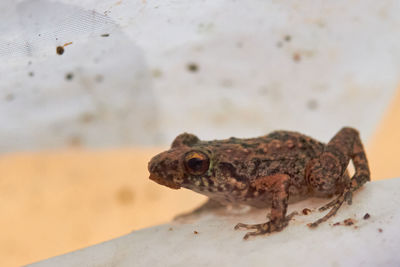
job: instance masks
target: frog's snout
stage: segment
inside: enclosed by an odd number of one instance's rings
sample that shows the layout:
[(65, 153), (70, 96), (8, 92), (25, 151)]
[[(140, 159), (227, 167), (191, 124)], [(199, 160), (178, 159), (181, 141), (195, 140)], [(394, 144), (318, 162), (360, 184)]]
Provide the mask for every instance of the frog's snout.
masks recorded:
[(169, 174), (167, 169), (164, 169), (164, 168), (166, 164), (162, 162), (159, 161), (159, 156), (157, 156), (150, 160), (150, 161), (148, 165), (148, 169), (150, 174), (149, 179), (154, 181), (158, 183), (159, 184), (166, 186), (173, 189), (179, 189), (181, 186), (173, 181), (173, 175)]

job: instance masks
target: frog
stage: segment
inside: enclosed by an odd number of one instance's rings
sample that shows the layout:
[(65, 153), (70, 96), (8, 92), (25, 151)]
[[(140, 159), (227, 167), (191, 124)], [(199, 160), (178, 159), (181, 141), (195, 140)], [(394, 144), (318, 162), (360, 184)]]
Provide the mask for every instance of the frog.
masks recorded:
[[(365, 151), (358, 131), (350, 127), (343, 127), (326, 143), (321, 142), (307, 135), (293, 131), (277, 130), (266, 135), (254, 138), (237, 138), (233, 137), (221, 140), (203, 141), (193, 134), (185, 132), (177, 136), (169, 149), (154, 156), (148, 163), (149, 177), (152, 181), (173, 189), (185, 188), (204, 195), (208, 197), (210, 202), (224, 206), (229, 205), (244, 205), (263, 209), (271, 208), (266, 222), (255, 224), (238, 223), (234, 228), (248, 230), (243, 239), (254, 236), (258, 236), (281, 231), (288, 226), (290, 220), (298, 213), (294, 212), (287, 214), (288, 204), (312, 197), (329, 198), (334, 198), (318, 210), (323, 211), (330, 210), (321, 218), (307, 225), (312, 229), (334, 216), (344, 203), (351, 205), (353, 197), (353, 193), (370, 180), (370, 171)], [(347, 169), (351, 160), (354, 167), (354, 173), (351, 177)]]

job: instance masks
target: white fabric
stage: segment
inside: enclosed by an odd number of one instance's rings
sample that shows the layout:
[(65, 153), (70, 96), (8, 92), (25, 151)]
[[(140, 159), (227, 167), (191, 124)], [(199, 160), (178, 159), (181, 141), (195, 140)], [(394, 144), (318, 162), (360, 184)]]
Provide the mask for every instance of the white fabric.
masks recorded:
[[(231, 136), (246, 137), (264, 134), (274, 129), (289, 129), (301, 131), (327, 141), (343, 124), (360, 128), (364, 139), (372, 133), (399, 82), (400, 64), (400, 39), (398, 33), (400, 7), (398, 1), (338, 1), (319, 3), (312, 1), (239, 1), (225, 0), (203, 1), (108, 1), (53, 1), (47, 0), (17, 1), (7, 0), (0, 3), (3, 18), (0, 28), (0, 152), (31, 149), (55, 148), (76, 143), (92, 147), (162, 144), (170, 143), (174, 136), (184, 131), (194, 132), (202, 139), (222, 138)], [(56, 47), (70, 42), (63, 55), (56, 55)], [(188, 70), (187, 65), (193, 63), (199, 68), (195, 72)]]

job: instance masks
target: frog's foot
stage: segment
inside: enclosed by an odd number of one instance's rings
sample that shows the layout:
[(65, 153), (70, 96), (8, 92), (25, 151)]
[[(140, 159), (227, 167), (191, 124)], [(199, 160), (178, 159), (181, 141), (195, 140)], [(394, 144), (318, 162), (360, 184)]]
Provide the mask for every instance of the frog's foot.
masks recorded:
[(335, 199), (327, 204), (320, 208), (319, 207), (319, 211), (324, 211), (331, 208), (331, 210), (323, 217), (312, 223), (311, 223), (307, 225), (311, 228), (315, 228), (321, 223), (326, 221), (333, 216), (334, 216), (343, 203), (347, 201), (347, 202), (350, 206), (352, 202), (352, 193), (354, 190), (350, 187), (346, 187), (342, 193)]
[(278, 232), (280, 231), (287, 226), (289, 221), (296, 215), (298, 214), (297, 212), (293, 212), (281, 220), (271, 221), (265, 223), (259, 224), (250, 224), (238, 223), (234, 228), (235, 230), (240, 229), (255, 229), (256, 231), (246, 233), (246, 235), (242, 238), (246, 240), (250, 237), (253, 236), (262, 235), (273, 232)]

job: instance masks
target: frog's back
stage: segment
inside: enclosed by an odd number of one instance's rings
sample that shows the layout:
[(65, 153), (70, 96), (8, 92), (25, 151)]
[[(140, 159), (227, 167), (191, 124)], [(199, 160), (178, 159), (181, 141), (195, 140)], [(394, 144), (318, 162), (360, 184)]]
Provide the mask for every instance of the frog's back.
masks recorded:
[(202, 141), (193, 147), (197, 146), (210, 148), (222, 158), (224, 154), (228, 155), (231, 160), (235, 154), (242, 162), (256, 158), (273, 161), (276, 160), (303, 159), (309, 160), (319, 155), (323, 150), (324, 144), (310, 137), (297, 132), (287, 131), (274, 131), (264, 136), (253, 138), (244, 139), (232, 137), (224, 140)]
[(310, 159), (315, 157), (322, 153), (324, 146), (324, 144), (308, 136), (301, 134), (297, 132), (285, 131), (275, 131), (269, 134), (255, 139), (256, 142), (259, 143), (259, 150), (254, 151), (257, 153), (266, 155), (266, 157), (271, 159), (294, 158), (306, 158)]

